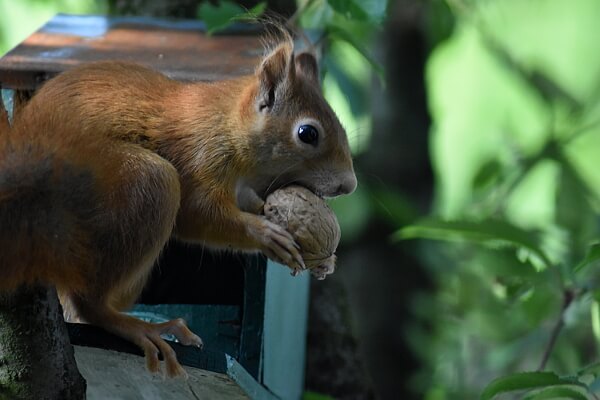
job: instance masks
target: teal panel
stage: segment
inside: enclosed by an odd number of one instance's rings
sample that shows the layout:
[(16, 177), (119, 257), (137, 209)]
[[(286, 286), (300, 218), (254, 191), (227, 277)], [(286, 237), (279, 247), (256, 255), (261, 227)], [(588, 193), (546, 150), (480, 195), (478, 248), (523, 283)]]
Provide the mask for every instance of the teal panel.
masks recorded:
[(132, 314), (146, 320), (153, 316), (158, 323), (160, 319), (167, 320), (177, 318), (182, 318), (186, 321), (189, 328), (195, 333), (201, 337), (207, 349), (218, 350), (231, 355), (237, 358), (239, 351), (239, 341), (241, 326), (241, 322), (240, 307), (236, 306), (222, 305), (200, 305), (168, 304), (150, 305), (136, 304), (132, 310)]
[(296, 277), (292, 277), (288, 268), (269, 261), (267, 265), (267, 272), (265, 302), (265, 317), (263, 359), (263, 384), (278, 397), (287, 400), (299, 400), (302, 396), (304, 384), (304, 370), (306, 343), (306, 331), (308, 314), (309, 286), (310, 273), (306, 272)]

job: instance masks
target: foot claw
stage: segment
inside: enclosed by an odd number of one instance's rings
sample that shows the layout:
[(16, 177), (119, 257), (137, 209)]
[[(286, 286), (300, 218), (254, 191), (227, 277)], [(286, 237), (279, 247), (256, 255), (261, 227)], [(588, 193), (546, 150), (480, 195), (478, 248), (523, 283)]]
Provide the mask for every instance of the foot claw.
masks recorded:
[(160, 364), (158, 354), (162, 355), (165, 364), (166, 374), (169, 378), (180, 377), (187, 379), (188, 374), (178, 361), (174, 349), (159, 335), (168, 334), (174, 335), (179, 342), (185, 345), (191, 345), (202, 348), (203, 344), (202, 339), (190, 331), (183, 319), (176, 319), (164, 323), (156, 324), (144, 323), (143, 333), (142, 337), (137, 340), (138, 344), (144, 351), (147, 367), (151, 373), (156, 374), (161, 372)]

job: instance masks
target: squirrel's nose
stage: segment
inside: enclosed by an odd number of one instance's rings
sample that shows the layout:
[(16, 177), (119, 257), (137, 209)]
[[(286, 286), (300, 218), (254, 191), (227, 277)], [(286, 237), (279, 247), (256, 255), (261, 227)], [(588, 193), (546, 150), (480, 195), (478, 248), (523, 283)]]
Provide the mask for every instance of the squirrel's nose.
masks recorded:
[(353, 193), (352, 192), (356, 189), (357, 185), (357, 181), (356, 177), (354, 173), (350, 173), (343, 177), (342, 183), (338, 186), (338, 187), (336, 191), (336, 196)]

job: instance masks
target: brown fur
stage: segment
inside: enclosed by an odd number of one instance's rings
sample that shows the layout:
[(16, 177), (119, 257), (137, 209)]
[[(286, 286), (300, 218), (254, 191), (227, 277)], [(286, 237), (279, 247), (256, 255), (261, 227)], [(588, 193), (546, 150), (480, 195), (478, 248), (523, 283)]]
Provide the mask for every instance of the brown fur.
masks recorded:
[[(138, 322), (117, 312), (129, 306), (141, 291), (152, 265), (170, 235), (219, 248), (262, 252), (296, 269), (304, 267), (290, 235), (254, 213), (268, 192), (295, 181), (326, 197), (351, 192), (356, 184), (345, 132), (320, 93), (315, 58), (302, 54), (295, 63), (290, 40), (276, 46), (251, 76), (217, 83), (180, 84), (140, 65), (118, 62), (99, 62), (67, 71), (47, 83), (16, 116), (12, 128), (0, 119), (0, 291), (39, 281), (54, 283), (58, 288), (67, 316), (97, 324), (137, 343), (146, 353), (150, 370), (158, 369), (157, 351), (169, 352), (150, 324)], [(299, 118), (309, 118), (322, 127), (319, 145), (314, 148), (298, 142), (293, 133)], [(182, 341), (197, 344), (194, 336), (178, 321), (166, 328), (181, 331)], [(167, 371), (173, 375), (183, 373), (173, 356), (167, 358)]]

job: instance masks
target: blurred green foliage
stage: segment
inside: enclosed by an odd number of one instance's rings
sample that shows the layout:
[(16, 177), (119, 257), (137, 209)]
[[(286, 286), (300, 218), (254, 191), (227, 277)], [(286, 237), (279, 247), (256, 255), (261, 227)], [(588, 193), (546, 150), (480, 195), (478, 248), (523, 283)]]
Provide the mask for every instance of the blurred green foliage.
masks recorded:
[(325, 395), (309, 391), (308, 391), (303, 394), (302, 400), (335, 400), (332, 397)]
[(422, 242), (420, 251), (438, 286), (435, 296), (415, 301), (415, 311), (430, 324), (430, 332), (419, 326), (408, 336), (430, 368), (415, 378), (415, 387), (425, 392), (427, 399), (503, 398), (506, 393), (513, 398), (596, 398), (600, 391), (599, 368), (583, 368), (600, 359), (598, 352), (600, 341), (600, 274), (598, 270), (600, 233), (600, 170), (596, 161), (600, 150), (600, 4), (597, 0), (496, 0), (474, 1), (447, 0), (456, 18), (453, 32), (432, 51), (427, 67), (428, 100), (433, 121), (431, 132), (431, 159), (436, 175), (436, 201), (431, 217), (397, 232), (400, 238), (429, 238), (453, 243)]
[(16, 0), (0, 0), (0, 56), (4, 54), (23, 40), (28, 36), (39, 28), (53, 16), (58, 13), (83, 14), (106, 14), (108, 9), (107, 1), (103, 0)]
[(199, 18), (205, 22), (208, 35), (230, 26), (234, 22), (246, 19), (254, 19), (260, 17), (265, 11), (267, 6), (266, 2), (261, 2), (250, 9), (246, 10), (241, 6), (234, 2), (228, 1), (221, 1), (216, 5), (206, 2), (201, 3), (198, 8), (197, 14)]
[(383, 67), (374, 57), (372, 52), (368, 47), (373, 40), (374, 35), (381, 30), (382, 22), (387, 14), (388, 0), (368, 0), (364, 1), (350, 0), (307, 0), (298, 2), (299, 10), (298, 14), (299, 26), (305, 29), (321, 32), (315, 44), (322, 47), (323, 60), (321, 61), (324, 93), (341, 120), (348, 134), (352, 151), (356, 154), (366, 150), (370, 139), (371, 113), (369, 99), (372, 72), (375, 71), (383, 80)]
[[(427, 366), (414, 377), (414, 389), (429, 399), (490, 399), (516, 395), (528, 399), (570, 398), (574, 400), (600, 396), (600, 226), (600, 170), (597, 163), (600, 146), (600, 1), (590, 0), (429, 0), (426, 24), (430, 42), (436, 44), (429, 58), (426, 71), (429, 107), (433, 121), (431, 132), (431, 161), (436, 173), (435, 203), (430, 217), (410, 226), (404, 226), (418, 214), (413, 205), (392, 189), (362, 182), (355, 195), (333, 202), (347, 241), (355, 239), (373, 215), (382, 216), (400, 228), (397, 239), (426, 238), (437, 240), (419, 242), (418, 252), (436, 283), (436, 293), (414, 297), (414, 311), (424, 324), (417, 324), (405, 335)], [(369, 45), (389, 11), (387, 0), (299, 0), (295, 24), (318, 33), (313, 43), (323, 49), (322, 70), (324, 92), (347, 129), (353, 151), (358, 154), (368, 149), (372, 116), (369, 98), (373, 74), (383, 83), (383, 71)], [(4, 54), (56, 13), (107, 13), (107, 2), (88, 0), (0, 0), (0, 54)], [(199, 14), (213, 31), (238, 18), (243, 10), (231, 1), (200, 5)], [(320, 398), (318, 394), (308, 393), (306, 398)], [(252, 12), (259, 15), (263, 10), (261, 5)]]

